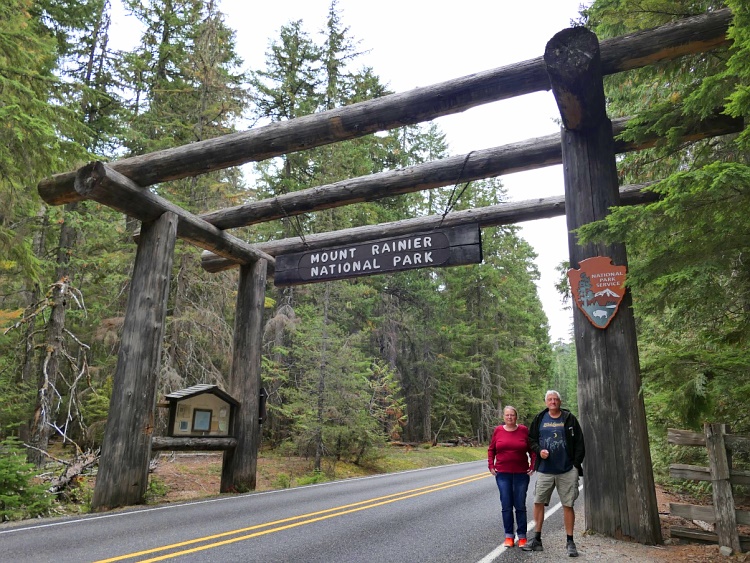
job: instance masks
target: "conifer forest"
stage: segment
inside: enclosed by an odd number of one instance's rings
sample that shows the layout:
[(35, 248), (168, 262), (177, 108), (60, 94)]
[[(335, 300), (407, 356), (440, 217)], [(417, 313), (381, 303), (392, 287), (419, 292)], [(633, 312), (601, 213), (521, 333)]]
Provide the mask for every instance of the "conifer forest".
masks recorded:
[[(246, 68), (235, 49), (236, 34), (215, 0), (123, 0), (141, 25), (135, 47), (126, 51), (110, 47), (111, 0), (4, 0), (0, 5), (0, 345), (0, 458), (23, 451), (26, 466), (41, 473), (51, 445), (65, 443), (75, 452), (95, 452), (103, 438), (140, 224), (94, 201), (78, 201), (55, 207), (44, 204), (36, 189), (40, 180), (96, 160), (110, 161), (204, 140), (259, 125), (287, 120), (390, 94), (387, 77), (359, 63), (359, 37), (352, 37), (338, 0), (331, 0), (324, 30), (312, 30), (293, 17), (270, 39), (261, 68)], [(268, 394), (262, 446), (314, 459), (317, 470), (323, 457), (359, 462), (388, 442), (438, 443), (458, 439), (487, 443), (506, 403), (514, 405), (526, 423), (542, 407), (545, 389), (559, 389), (566, 407), (576, 412), (577, 371), (574, 344), (550, 341), (548, 322), (538, 296), (536, 254), (514, 225), (482, 229), (483, 263), (452, 268), (423, 269), (284, 288), (267, 286), (263, 329), (262, 383)], [(621, 137), (633, 140), (656, 133), (663, 139), (652, 148), (617, 157), (620, 185), (649, 183), (657, 201), (613, 209), (607, 220), (586, 226), (579, 235), (589, 241), (620, 241), (626, 244), (652, 457), (658, 480), (676, 460), (666, 442), (667, 427), (700, 430), (704, 422), (726, 422), (734, 433), (750, 432), (750, 420), (742, 406), (750, 377), (750, 131), (698, 141), (681, 141), (681, 132), (692, 123), (719, 113), (747, 119), (750, 109), (750, 5), (747, 1), (597, 0), (582, 9), (576, 24), (588, 27), (602, 40), (727, 7), (734, 13), (727, 46), (604, 78), (608, 116), (633, 118)], [(293, 153), (254, 164), (157, 184), (150, 189), (193, 214), (201, 214), (360, 176), (397, 169), (450, 156), (447, 136), (434, 124), (423, 124)], [(200, 249), (177, 242), (156, 396), (204, 383), (224, 387), (231, 360), (238, 270), (207, 273), (201, 266)], [(503, 203), (508, 197), (500, 177), (293, 216), (232, 230), (236, 237), (256, 243)], [(569, 299), (565, 264), (560, 264), (559, 293)], [(155, 433), (163, 432), (167, 421), (157, 415)]]

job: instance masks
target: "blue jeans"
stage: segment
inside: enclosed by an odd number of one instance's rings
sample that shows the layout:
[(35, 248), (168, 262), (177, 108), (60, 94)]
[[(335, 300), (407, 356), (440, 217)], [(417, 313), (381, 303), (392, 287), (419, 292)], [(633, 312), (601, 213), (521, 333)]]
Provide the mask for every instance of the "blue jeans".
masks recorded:
[(504, 530), (506, 538), (514, 538), (513, 522), (514, 523), (513, 511), (515, 508), (515, 516), (518, 538), (525, 538), (527, 533), (527, 522), (526, 499), (527, 491), (530, 480), (529, 474), (523, 473), (502, 473), (498, 472), (496, 475), (496, 481), (500, 494)]

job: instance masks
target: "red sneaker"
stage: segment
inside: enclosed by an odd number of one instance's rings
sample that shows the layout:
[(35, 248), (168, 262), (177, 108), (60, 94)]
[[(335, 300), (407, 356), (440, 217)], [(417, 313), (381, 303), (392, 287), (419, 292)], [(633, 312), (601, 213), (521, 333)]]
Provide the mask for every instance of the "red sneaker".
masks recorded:
[(520, 538), (518, 541), (518, 546), (519, 548), (523, 548), (527, 543), (527, 539), (525, 538)]
[(505, 547), (514, 547), (514, 539), (512, 538), (506, 538), (503, 545)]

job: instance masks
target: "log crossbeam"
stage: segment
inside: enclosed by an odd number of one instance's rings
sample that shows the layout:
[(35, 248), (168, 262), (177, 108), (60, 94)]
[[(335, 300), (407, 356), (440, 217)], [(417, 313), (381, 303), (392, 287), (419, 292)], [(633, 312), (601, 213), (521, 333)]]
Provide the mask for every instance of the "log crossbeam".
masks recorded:
[[(379, 173), (298, 191), (281, 196), (201, 215), (202, 219), (221, 228), (233, 228), (348, 204), (455, 184), (459, 175), (462, 182), (555, 165), (563, 162), (559, 133), (542, 137), (413, 166), (399, 170)], [(309, 235), (305, 237), (306, 246), (297, 238), (260, 244), (256, 247), (274, 255), (312, 249), (313, 241), (327, 240), (329, 245), (340, 244), (415, 233), (435, 227), (442, 221), (443, 227), (478, 222), (483, 227), (521, 222), (565, 214), (564, 197), (537, 200), (504, 204), (452, 213), (444, 218), (440, 216), (421, 218), (339, 231), (322, 235)], [(744, 121), (720, 115), (702, 122), (693, 130), (685, 132), (682, 140), (691, 141), (743, 131)], [(660, 139), (654, 135), (637, 142), (615, 141), (614, 147), (617, 154), (653, 147)], [(210, 272), (216, 272), (236, 267), (232, 261), (203, 252), (203, 268)], [(613, 135), (617, 136), (625, 130), (629, 118), (612, 120)], [(634, 200), (633, 190), (626, 190), (624, 195), (631, 200), (625, 204), (641, 203), (645, 200)], [(348, 237), (358, 237), (361, 232), (364, 238), (356, 240)]]
[[(222, 229), (235, 228), (325, 209), (472, 181), (556, 165), (562, 162), (560, 134), (549, 135), (433, 161), (396, 170), (377, 173), (306, 189), (201, 215), (200, 218)], [(741, 131), (745, 125), (743, 121), (722, 114), (702, 121), (699, 126), (683, 135), (683, 140), (692, 141)], [(615, 140), (615, 151), (622, 153), (654, 147), (660, 139), (655, 135), (649, 135), (637, 142)], [(612, 121), (613, 136), (616, 137), (625, 131), (630, 118), (619, 118)]]
[(271, 265), (275, 264), (274, 258), (241, 240), (160, 197), (149, 190), (143, 188), (104, 163), (96, 162), (79, 169), (75, 183), (75, 190), (85, 199), (91, 199), (115, 209), (143, 222), (153, 221), (169, 210), (178, 216), (177, 237), (235, 263), (249, 264), (263, 258)]
[[(538, 91), (549, 90), (550, 86), (543, 57), (526, 61), (395, 94), (245, 131), (113, 162), (110, 166), (142, 187), (165, 181), (188, 177), (362, 136), (434, 119), (441, 116), (459, 113), (476, 106)], [(660, 27), (601, 42), (602, 74), (612, 74), (689, 54), (717, 48), (727, 42), (726, 33), (732, 18), (730, 10), (726, 9), (670, 23)], [(76, 172), (68, 172), (42, 180), (37, 188), (44, 201), (53, 206), (81, 200), (74, 187)]]
[[(256, 248), (275, 256), (286, 254), (327, 248), (344, 244), (353, 244), (390, 237), (405, 236), (438, 228), (447, 228), (476, 223), (482, 228), (520, 223), (527, 221), (561, 216), (565, 214), (565, 199), (562, 195), (523, 201), (506, 203), (454, 212), (447, 215), (440, 214), (397, 221), (308, 235), (303, 239), (299, 237), (286, 238), (257, 244)], [(657, 201), (657, 195), (645, 189), (652, 184), (640, 184), (621, 187), (620, 191), (621, 205), (634, 205)], [(209, 252), (203, 252), (202, 257), (202, 266), (206, 271), (214, 273), (236, 267), (237, 264)]]
[(231, 436), (223, 437), (179, 437), (153, 436), (151, 442), (151, 451), (223, 451), (230, 450), (236, 447), (237, 443), (237, 439)]

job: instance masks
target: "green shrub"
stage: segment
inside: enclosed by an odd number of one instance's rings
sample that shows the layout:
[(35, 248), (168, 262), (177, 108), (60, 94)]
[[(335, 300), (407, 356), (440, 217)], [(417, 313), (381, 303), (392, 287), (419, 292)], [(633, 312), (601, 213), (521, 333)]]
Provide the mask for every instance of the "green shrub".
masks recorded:
[(277, 489), (286, 489), (291, 487), (291, 478), (288, 474), (284, 473), (280, 473), (273, 482), (273, 486)]
[(33, 465), (26, 462), (26, 452), (17, 438), (11, 437), (0, 442), (0, 521), (18, 520), (47, 514), (53, 502), (53, 496), (47, 492), (45, 485), (34, 483), (35, 474)]
[(149, 480), (149, 481), (145, 496), (146, 502), (157, 502), (164, 497), (169, 491), (169, 487), (165, 481), (156, 476), (152, 475)]
[(326, 478), (322, 471), (314, 471), (312, 474), (298, 478), (296, 482), (297, 486), (301, 486), (326, 482)]

